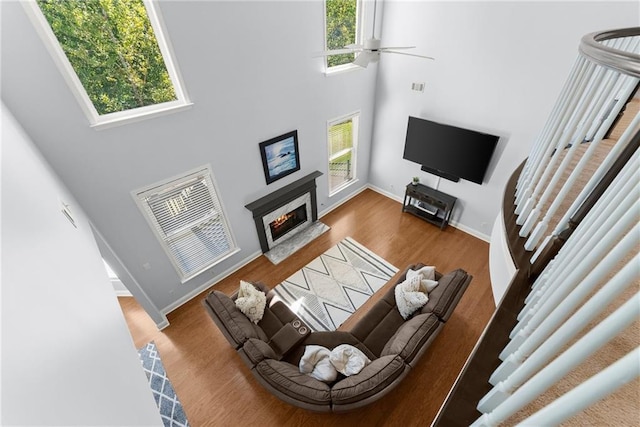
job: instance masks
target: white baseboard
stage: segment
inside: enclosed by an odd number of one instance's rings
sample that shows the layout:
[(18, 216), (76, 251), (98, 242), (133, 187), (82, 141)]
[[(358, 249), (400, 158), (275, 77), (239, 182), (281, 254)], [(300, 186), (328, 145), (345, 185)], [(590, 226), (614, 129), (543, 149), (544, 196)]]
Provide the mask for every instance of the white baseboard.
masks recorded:
[(364, 185), (358, 189), (354, 192), (339, 202), (324, 210), (318, 213), (318, 218), (321, 218), (336, 209), (350, 200), (354, 197), (362, 192), (368, 188), (369, 188), (368, 185)]
[(133, 296), (130, 291), (126, 290), (114, 290), (115, 293), (117, 297), (131, 297)]
[(176, 309), (186, 303), (217, 283), (218, 282), (224, 279), (249, 263), (261, 256), (262, 252), (257, 251), (235, 265), (214, 277), (210, 280), (182, 297), (171, 304), (160, 310), (165, 315)]
[(372, 190), (377, 192), (389, 198), (397, 201), (401, 203), (404, 201), (403, 197), (401, 196), (396, 195), (381, 188), (371, 184), (368, 184), (367, 187)]
[[(489, 243), (491, 239), (489, 235), (480, 232), (464, 225), (463, 225), (456, 221), (450, 221), (449, 225), (479, 239)], [(369, 188), (383, 195), (399, 202), (403, 204), (404, 198), (403, 196), (398, 196), (394, 194), (373, 185), (369, 184), (368, 185)]]

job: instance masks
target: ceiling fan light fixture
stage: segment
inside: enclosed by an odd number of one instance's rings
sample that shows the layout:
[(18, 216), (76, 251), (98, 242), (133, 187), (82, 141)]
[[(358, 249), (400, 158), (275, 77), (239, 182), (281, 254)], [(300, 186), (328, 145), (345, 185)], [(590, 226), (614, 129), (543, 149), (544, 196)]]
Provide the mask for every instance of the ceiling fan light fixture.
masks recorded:
[(364, 49), (367, 50), (377, 50), (381, 47), (381, 43), (380, 39), (370, 38), (371, 39), (366, 39), (364, 42)]

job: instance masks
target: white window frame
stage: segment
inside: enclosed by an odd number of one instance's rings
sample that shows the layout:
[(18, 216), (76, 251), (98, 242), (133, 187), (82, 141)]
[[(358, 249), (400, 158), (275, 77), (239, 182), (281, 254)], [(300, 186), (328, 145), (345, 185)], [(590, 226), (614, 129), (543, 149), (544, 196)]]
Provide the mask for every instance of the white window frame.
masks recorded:
[[(356, 35), (355, 44), (363, 44), (364, 40), (364, 27), (363, 23), (364, 19), (364, 0), (357, 0), (356, 13)], [(325, 75), (335, 75), (347, 71), (360, 70), (363, 68), (351, 63), (328, 67), (328, 57), (324, 56), (324, 61)], [(324, 50), (328, 51), (327, 40), (327, 31), (326, 0), (323, 1), (324, 43)]]
[[(357, 156), (358, 150), (357, 150), (359, 135), (360, 110), (348, 114), (331, 120), (327, 121), (327, 152), (328, 154), (327, 169), (329, 197), (334, 195), (357, 182)], [(352, 120), (353, 144), (352, 148), (343, 150), (331, 156), (331, 151), (330, 130), (332, 126), (348, 121), (348, 120)], [(333, 189), (331, 188), (330, 163), (335, 159), (345, 154), (347, 151), (351, 151), (351, 155), (352, 163), (351, 167), (352, 173), (352, 178)]]
[[(240, 248), (237, 245), (227, 218), (228, 217), (220, 196), (216, 182), (209, 166), (203, 166), (201, 167), (137, 190), (132, 191), (131, 194), (144, 217), (175, 269), (182, 284), (204, 272), (239, 252)], [(151, 209), (145, 201), (146, 198), (182, 185), (186, 182), (196, 179), (203, 176), (206, 176), (209, 189), (213, 198), (217, 200), (220, 210), (219, 214), (226, 234), (228, 237), (229, 250), (221, 256), (202, 266), (196, 270), (187, 274), (183, 271), (167, 243), (170, 237), (165, 238), (161, 235), (160, 228)], [(196, 223), (190, 224), (189, 228), (199, 223), (205, 222), (208, 218), (201, 218)]]
[(98, 113), (48, 22), (35, 0), (27, 0), (22, 3), (28, 15), (63, 76), (87, 117), (92, 128), (101, 129), (138, 121), (190, 108), (192, 104), (185, 89), (183, 81), (174, 56), (172, 47), (166, 34), (165, 25), (155, 0), (142, 0), (144, 4), (157, 41), (176, 95), (176, 100), (102, 115)]

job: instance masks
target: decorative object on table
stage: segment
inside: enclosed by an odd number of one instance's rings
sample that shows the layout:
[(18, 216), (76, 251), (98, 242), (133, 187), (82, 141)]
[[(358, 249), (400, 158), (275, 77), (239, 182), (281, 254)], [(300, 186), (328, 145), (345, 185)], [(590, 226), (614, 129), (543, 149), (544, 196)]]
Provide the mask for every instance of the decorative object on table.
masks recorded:
[(274, 293), (314, 331), (328, 331), (335, 330), (394, 275), (398, 269), (351, 238), (347, 237), (274, 288)]
[(161, 418), (165, 427), (188, 427), (189, 423), (187, 419), (181, 404), (164, 369), (159, 353), (154, 342), (151, 341), (137, 351), (148, 379), (155, 400), (160, 412)]
[(300, 165), (297, 130), (284, 134), (260, 143), (259, 145), (263, 166), (266, 182), (268, 184), (295, 172), (300, 170)]
[(418, 176), (414, 176), (412, 179), (412, 183), (414, 186), (418, 184), (419, 184), (420, 180)]

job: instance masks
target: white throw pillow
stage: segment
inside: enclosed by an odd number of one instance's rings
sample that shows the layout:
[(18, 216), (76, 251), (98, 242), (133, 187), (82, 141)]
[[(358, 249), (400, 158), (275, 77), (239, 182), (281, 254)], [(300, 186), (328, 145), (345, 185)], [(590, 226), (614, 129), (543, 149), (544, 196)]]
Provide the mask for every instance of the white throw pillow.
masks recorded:
[(354, 375), (360, 372), (365, 366), (371, 362), (369, 358), (360, 350), (357, 348), (347, 344), (343, 344), (338, 346), (331, 351), (330, 358), (331, 363), (335, 368), (339, 372), (346, 376)]
[(421, 284), (424, 289), (423, 292), (428, 293), (432, 291), (439, 283), (435, 280), (435, 266), (425, 266), (415, 271), (411, 269), (407, 270), (406, 278), (409, 280), (413, 279), (416, 277), (421, 276)]
[(421, 275), (418, 275), (395, 286), (395, 296), (396, 304), (401, 315), (405, 320), (416, 311), (424, 306), (428, 301), (428, 297), (426, 293), (421, 291), (422, 285)]
[(299, 366), (300, 372), (307, 374), (323, 382), (333, 382), (337, 377), (337, 369), (331, 364), (330, 357), (331, 351), (327, 348), (317, 345), (309, 345), (305, 347), (305, 352), (300, 361)]
[(235, 302), (236, 307), (252, 321), (252, 322), (257, 324), (263, 317), (266, 304), (266, 296), (264, 292), (258, 290), (251, 284), (241, 280), (237, 298)]

